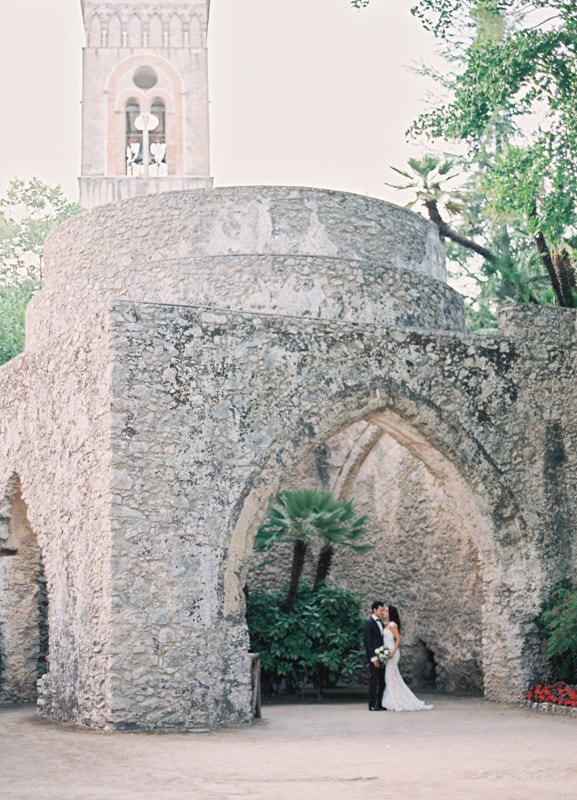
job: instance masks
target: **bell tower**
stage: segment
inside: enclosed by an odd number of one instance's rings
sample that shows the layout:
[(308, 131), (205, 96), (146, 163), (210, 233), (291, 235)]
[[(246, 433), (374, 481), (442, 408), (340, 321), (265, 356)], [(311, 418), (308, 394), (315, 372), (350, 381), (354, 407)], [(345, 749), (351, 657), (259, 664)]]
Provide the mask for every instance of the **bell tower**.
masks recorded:
[(86, 37), (83, 53), (82, 134), (80, 202), (86, 209), (133, 196), (155, 194), (164, 191), (211, 187), (209, 155), (207, 39), (210, 0), (159, 0), (152, 2), (137, 0), (81, 0)]

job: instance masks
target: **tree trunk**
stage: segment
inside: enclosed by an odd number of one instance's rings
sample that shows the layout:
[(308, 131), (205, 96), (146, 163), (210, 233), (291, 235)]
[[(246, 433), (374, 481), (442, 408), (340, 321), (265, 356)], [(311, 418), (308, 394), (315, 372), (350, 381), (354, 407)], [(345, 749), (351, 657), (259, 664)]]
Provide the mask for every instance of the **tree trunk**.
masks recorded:
[(334, 547), (331, 543), (327, 543), (323, 547), (320, 552), (318, 560), (314, 584), (313, 589), (315, 593), (318, 589), (326, 580), (330, 571), (334, 554)]
[(576, 304), (576, 298), (574, 292), (576, 288), (575, 271), (568, 254), (564, 249), (562, 251), (554, 254), (552, 258), (556, 273), (560, 282), (561, 290), (565, 300), (565, 305), (570, 308), (574, 308)]
[(430, 218), (438, 227), (441, 234), (464, 247), (477, 253), (489, 261), (495, 261), (495, 256), (491, 251), (479, 244), (453, 230), (442, 218), (438, 209), (437, 201), (433, 199), (424, 200), (424, 204), (427, 209)]
[(297, 593), (300, 580), (304, 566), (305, 557), (307, 549), (307, 543), (302, 539), (296, 539), (293, 546), (293, 556), (291, 570), (291, 576), (286, 599), (283, 605), (282, 610), (286, 613), (290, 612), (293, 608)]
[(563, 293), (553, 261), (543, 233), (538, 231), (533, 237), (536, 247), (547, 272), (559, 306), (565, 307), (566, 303)]

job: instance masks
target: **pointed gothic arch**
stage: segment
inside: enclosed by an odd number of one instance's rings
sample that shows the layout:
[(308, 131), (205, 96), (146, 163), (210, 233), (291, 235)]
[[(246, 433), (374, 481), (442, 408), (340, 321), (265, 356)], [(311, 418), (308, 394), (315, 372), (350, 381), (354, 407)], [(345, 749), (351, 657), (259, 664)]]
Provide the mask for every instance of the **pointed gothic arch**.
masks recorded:
[[(375, 548), (367, 555), (336, 549), (330, 580), (366, 598), (383, 597), (400, 608), (403, 619), (403, 675), (416, 688), (434, 688), (442, 692), (483, 693), (483, 607), (486, 576), (495, 569), (495, 553), (488, 553), (480, 527), (482, 516), (471, 497), (471, 490), (444, 457), (392, 411), (369, 416), (342, 428), (308, 453), (302, 461), (281, 480), (280, 489), (321, 488), (354, 503), (356, 512), (368, 516), (368, 532), (363, 542)], [(247, 583), (251, 590), (279, 588), (286, 579), (286, 565), (291, 559), (281, 549), (263, 563), (261, 553), (251, 555)], [(314, 543), (308, 548), (303, 580), (313, 581), (319, 549)]]
[(163, 34), (163, 26), (161, 18), (158, 14), (153, 14), (149, 23), (148, 43), (150, 47), (162, 47), (164, 43)]
[(108, 47), (122, 47), (122, 27), (120, 17), (116, 14), (112, 14), (109, 19), (108, 26)]
[(184, 47), (184, 42), (183, 25), (181, 17), (177, 14), (173, 14), (170, 19), (169, 26), (169, 39), (171, 47)]
[(127, 29), (128, 35), (128, 46), (133, 48), (142, 47), (143, 45), (143, 28), (141, 19), (138, 14), (132, 14), (129, 18)]
[(15, 472), (6, 485), (0, 522), (0, 702), (32, 702), (36, 700), (36, 688), (38, 679), (47, 672), (48, 640), (48, 596), (42, 556), (37, 538), (29, 523), (27, 506), (23, 496), (20, 478)]
[(200, 48), (204, 46), (203, 39), (203, 31), (201, 23), (197, 15), (193, 15), (190, 22), (189, 29), (189, 38), (190, 46), (194, 48)]
[(89, 47), (100, 47), (102, 43), (102, 23), (99, 15), (95, 14), (91, 18), (87, 38)]
[[(430, 398), (416, 397), (404, 385), (392, 382), (390, 376), (369, 377), (371, 388), (355, 383), (354, 395), (327, 396), (309, 419), (303, 411), (294, 419), (295, 429), (291, 432), (289, 419), (283, 421), (286, 442), (291, 441), (290, 454), (280, 440), (267, 456), (267, 463), (251, 481), (252, 487), (238, 503), (227, 560), (223, 568), (222, 584), (225, 598), (225, 614), (236, 615), (245, 606), (243, 593), (253, 537), (266, 512), (266, 507), (282, 483), (282, 476), (289, 474), (305, 456), (345, 426), (364, 420), (390, 436), (411, 453), (447, 490), (453, 501), (466, 538), (473, 545), (479, 564), (479, 574), (474, 580), (475, 612), (481, 614), (482, 623), (477, 636), (463, 651), (463, 664), (467, 653), (477, 653), (468, 666), (479, 673), (478, 689), (482, 684), (487, 698), (503, 701), (511, 691), (512, 675), (516, 673), (521, 688), (524, 680), (522, 661), (534, 645), (534, 631), (530, 630), (528, 640), (519, 625), (520, 611), (525, 601), (525, 586), (515, 593), (515, 573), (520, 559), (530, 562), (532, 557), (530, 548), (521, 555), (518, 548), (525, 529), (524, 515), (511, 488), (475, 436), (447, 420), (442, 408), (435, 408)], [(322, 385), (330, 382), (332, 372), (347, 372), (346, 360), (339, 365), (323, 363)], [(445, 647), (437, 631), (434, 641), (425, 639), (417, 626), (415, 635), (430, 650)], [(356, 460), (365, 458), (368, 453), (356, 453), (347, 467), (354, 474)], [(465, 688), (449, 675), (443, 688)], [(497, 628), (502, 634), (498, 640), (490, 639)], [(383, 407), (381, 398), (386, 393), (390, 401)], [(455, 635), (448, 621), (446, 635)], [(361, 374), (360, 360), (356, 359), (355, 369)], [(379, 440), (375, 435), (369, 449)], [(439, 657), (439, 663), (444, 670), (443, 657)], [(507, 573), (506, 564), (511, 565), (512, 572)]]

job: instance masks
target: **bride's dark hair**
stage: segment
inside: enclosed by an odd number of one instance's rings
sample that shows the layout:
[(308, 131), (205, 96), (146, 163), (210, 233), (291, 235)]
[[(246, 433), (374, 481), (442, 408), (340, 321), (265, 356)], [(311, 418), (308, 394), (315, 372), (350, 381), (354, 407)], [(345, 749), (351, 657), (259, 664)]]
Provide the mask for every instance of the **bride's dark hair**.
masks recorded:
[(399, 631), (399, 634), (401, 631), (401, 624), (399, 612), (395, 606), (388, 604), (389, 621), (395, 622), (397, 626)]

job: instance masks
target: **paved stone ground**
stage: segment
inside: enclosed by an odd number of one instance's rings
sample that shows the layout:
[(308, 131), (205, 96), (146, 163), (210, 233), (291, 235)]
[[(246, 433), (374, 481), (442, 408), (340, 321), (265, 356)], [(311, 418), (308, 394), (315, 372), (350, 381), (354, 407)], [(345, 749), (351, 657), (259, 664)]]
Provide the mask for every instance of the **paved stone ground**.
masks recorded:
[(96, 733), (38, 720), (33, 706), (0, 709), (0, 799), (7, 800), (299, 800), (326, 797), (332, 800), (462, 800), (574, 800), (577, 796), (577, 719), (488, 703), (481, 699), (422, 696), (436, 705), (432, 711), (420, 713), (369, 713), (358, 699), (264, 705), (263, 719), (243, 728), (202, 733), (171, 734)]

